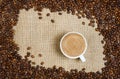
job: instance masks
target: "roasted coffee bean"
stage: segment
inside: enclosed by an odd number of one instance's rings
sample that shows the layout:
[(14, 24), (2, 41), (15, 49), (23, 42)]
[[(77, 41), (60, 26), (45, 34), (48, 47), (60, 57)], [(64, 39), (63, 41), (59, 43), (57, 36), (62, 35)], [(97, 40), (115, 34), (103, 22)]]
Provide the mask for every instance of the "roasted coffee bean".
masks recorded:
[(39, 17), (39, 19), (42, 19), (42, 17)]
[(31, 48), (32, 47), (27, 47), (27, 50), (30, 50)]
[(42, 65), (45, 63), (43, 62), (39, 63)]
[[(120, 1), (118, 0), (68, 0), (19, 0), (0, 0), (0, 79), (120, 79), (120, 8)], [(79, 18), (77, 19), (86, 18), (90, 20), (89, 26), (95, 27), (94, 26), (96, 25), (93, 24), (97, 23), (97, 27), (95, 30), (101, 35), (104, 37), (101, 43), (104, 43), (104, 51), (102, 52), (105, 56), (103, 60), (105, 61), (105, 67), (102, 68), (100, 73), (99, 71), (95, 72), (85, 72), (85, 68), (80, 71), (79, 71), (72, 69), (71, 71), (67, 71), (63, 68), (61, 67), (57, 68), (56, 66), (49, 68), (43, 67), (42, 65), (40, 66), (32, 66), (31, 64), (35, 65), (35, 62), (32, 62), (26, 58), (30, 56), (29, 52), (25, 57), (25, 59), (19, 54), (18, 53), (19, 49), (18, 45), (14, 42), (14, 38), (15, 32), (13, 29), (17, 24), (20, 11), (20, 10), (24, 9), (28, 11), (29, 9), (33, 8), (33, 6), (35, 11), (39, 11), (38, 12), (39, 17), (41, 17), (42, 10), (45, 8), (49, 9), (52, 12), (58, 12), (62, 11), (71, 14), (75, 15)], [(51, 20), (52, 23), (54, 23), (54, 20)], [(59, 15), (61, 15), (62, 16), (60, 12)], [(43, 18), (38, 18), (41, 19)], [(45, 62), (48, 63), (50, 62)]]
[(27, 52), (27, 57), (29, 57), (31, 53), (29, 52)]
[(51, 21), (53, 24), (55, 22), (52, 18)]
[(33, 55), (31, 55), (31, 58), (35, 58), (35, 56)]
[(30, 62), (34, 65), (37, 63), (34, 62)]
[(42, 54), (38, 54), (39, 57), (42, 57)]
[(59, 12), (58, 14), (61, 15), (63, 14)]
[(82, 25), (85, 25), (85, 22), (82, 22)]
[(38, 13), (38, 15), (43, 15), (40, 13)]
[(81, 19), (81, 16), (78, 16), (78, 19)]
[(47, 13), (46, 16), (50, 16), (50, 13)]
[(102, 39), (101, 43), (104, 44), (104, 41)]

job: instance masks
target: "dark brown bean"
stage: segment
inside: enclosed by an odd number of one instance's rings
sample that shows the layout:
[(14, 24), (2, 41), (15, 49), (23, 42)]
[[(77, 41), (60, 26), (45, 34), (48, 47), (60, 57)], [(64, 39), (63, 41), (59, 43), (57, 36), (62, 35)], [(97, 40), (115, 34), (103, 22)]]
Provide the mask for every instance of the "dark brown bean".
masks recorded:
[(39, 64), (43, 65), (45, 63), (43, 61)]
[(30, 62), (34, 65), (37, 63), (34, 62)]
[(85, 25), (85, 22), (82, 22), (82, 25)]
[(81, 16), (78, 16), (78, 19), (81, 19)]
[(35, 56), (33, 55), (31, 55), (31, 58), (35, 58)]
[[(0, 0), (0, 79), (119, 79), (120, 77), (119, 73), (120, 67), (120, 63), (119, 65), (120, 59), (120, 13), (119, 9), (120, 5), (119, 6), (120, 2), (119, 0), (70, 0), (69, 1), (65, 0), (8, 0)], [(105, 67), (100, 70), (102, 70), (101, 74), (99, 71), (95, 72), (85, 72), (85, 68), (80, 71), (79, 71), (72, 69), (71, 71), (67, 71), (63, 68), (61, 67), (57, 68), (55, 65), (53, 68), (48, 68), (41, 66), (35, 66), (31, 66), (31, 62), (34, 65), (35, 65), (35, 62), (32, 62), (26, 58), (30, 56), (29, 52), (25, 57), (25, 59), (18, 53), (19, 49), (18, 45), (14, 42), (14, 38), (15, 32), (12, 28), (17, 25), (19, 16), (20, 10), (24, 9), (28, 11), (29, 9), (33, 8), (34, 6), (34, 10), (39, 12), (38, 15), (40, 15), (39, 19), (42, 19), (41, 14), (42, 10), (45, 8), (49, 9), (52, 12), (58, 12), (62, 11), (75, 15), (75, 13), (79, 20), (81, 17), (86, 18), (90, 20), (89, 26), (95, 27), (95, 21), (94, 21), (96, 18), (97, 27), (95, 30), (99, 32), (99, 35), (101, 35), (104, 37), (101, 43), (105, 43), (104, 47), (104, 51), (103, 53), (105, 56), (103, 60), (105, 60)], [(56, 21), (52, 20), (50, 21), (53, 23)], [(57, 14), (61, 15), (63, 14), (59, 13)], [(29, 47), (28, 50), (30, 50)], [(45, 62), (48, 63), (50, 62)]]
[(39, 19), (42, 19), (42, 17), (39, 17)]
[(38, 15), (43, 15), (40, 13), (38, 13)]
[(50, 16), (50, 13), (47, 13), (46, 16)]
[(59, 12), (58, 14), (61, 15), (63, 14)]
[(27, 50), (31, 50), (31, 47), (27, 47)]
[(52, 18), (51, 21), (53, 24), (55, 22)]
[(42, 54), (38, 54), (39, 57), (42, 57)]

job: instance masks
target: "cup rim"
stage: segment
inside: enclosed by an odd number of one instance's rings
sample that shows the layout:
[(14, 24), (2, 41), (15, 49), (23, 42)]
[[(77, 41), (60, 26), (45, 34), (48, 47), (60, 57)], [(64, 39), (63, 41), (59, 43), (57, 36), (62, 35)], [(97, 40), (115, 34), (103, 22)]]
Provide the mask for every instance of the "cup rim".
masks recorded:
[[(73, 32), (69, 32), (67, 33), (61, 38), (60, 43), (60, 49), (64, 56), (68, 57), (66, 58), (74, 59), (78, 58), (82, 55), (84, 55), (87, 49), (87, 45), (88, 47), (87, 42), (87, 41), (85, 37), (84, 38), (83, 34), (80, 34), (82, 33), (71, 31)], [(68, 35), (70, 34), (77, 34), (82, 36), (85, 42), (85, 48), (83, 52), (79, 55), (74, 57), (68, 55), (63, 51), (62, 44), (63, 39)]]

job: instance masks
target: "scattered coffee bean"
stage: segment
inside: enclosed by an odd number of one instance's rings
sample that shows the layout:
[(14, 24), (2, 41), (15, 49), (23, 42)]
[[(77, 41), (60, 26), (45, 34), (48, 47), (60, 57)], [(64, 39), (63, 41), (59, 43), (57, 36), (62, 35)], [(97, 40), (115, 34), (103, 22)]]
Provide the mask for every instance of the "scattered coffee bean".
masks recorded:
[(82, 25), (85, 25), (85, 22), (82, 22)]
[(104, 44), (104, 40), (102, 40), (101, 43)]
[(29, 57), (31, 53), (29, 52), (27, 52), (27, 57)]
[(43, 15), (40, 13), (38, 13), (38, 15)]
[(55, 22), (52, 18), (51, 21), (53, 24)]
[(47, 13), (46, 16), (50, 16), (50, 13)]
[(59, 12), (58, 14), (61, 15), (63, 14)]
[(35, 58), (35, 56), (33, 55), (31, 55), (31, 58)]
[(27, 50), (30, 50), (31, 48), (32, 47), (27, 47)]
[(82, 68), (82, 71), (85, 71), (85, 68)]
[(45, 63), (43, 62), (39, 63), (42, 65)]
[(30, 62), (34, 65), (37, 63), (34, 62)]
[(39, 17), (39, 19), (42, 19), (42, 17)]
[(78, 19), (81, 19), (81, 16), (78, 16)]
[(42, 54), (38, 54), (39, 57), (42, 57)]

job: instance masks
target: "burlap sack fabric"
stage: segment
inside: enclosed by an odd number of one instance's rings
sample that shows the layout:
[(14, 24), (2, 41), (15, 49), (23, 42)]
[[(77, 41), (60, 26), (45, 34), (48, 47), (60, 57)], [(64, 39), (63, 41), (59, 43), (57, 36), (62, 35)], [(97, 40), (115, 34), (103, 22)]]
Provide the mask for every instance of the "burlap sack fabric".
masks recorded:
[[(58, 67), (62, 66), (63, 67), (67, 70), (69, 71), (71, 69), (76, 69), (80, 70), (85, 67), (87, 72), (91, 71), (95, 72), (99, 70), (100, 71), (103, 66), (104, 68), (104, 63), (103, 59), (104, 55), (102, 54), (103, 52), (103, 46), (101, 43), (101, 39), (102, 41), (103, 37), (98, 35), (98, 32), (95, 31), (95, 28), (88, 26), (89, 20), (88, 20), (85, 18), (78, 19), (77, 16), (69, 14), (65, 13), (67, 12), (62, 12), (62, 15), (58, 15), (58, 13), (52, 13), (51, 14), (49, 10), (45, 9), (42, 12), (42, 17), (44, 18), (40, 19), (38, 17), (40, 16), (32, 9), (28, 10), (30, 11), (21, 10), (19, 16), (19, 20), (17, 26), (14, 27), (15, 31), (15, 35), (14, 39), (20, 48), (19, 54), (23, 56), (24, 58), (24, 56), (28, 50), (26, 49), (29, 45), (30, 46), (33, 48), (30, 50), (31, 54), (35, 55), (35, 58), (29, 58), (30, 60), (35, 61), (37, 65), (40, 65), (40, 62), (43, 61), (46, 63), (42, 66), (49, 67), (51, 67), (55, 65)], [(87, 61), (84, 63), (83, 63), (78, 59), (75, 60), (69, 59), (62, 55), (62, 54), (59, 47), (59, 44), (61, 37), (66, 33), (71, 31), (76, 31), (81, 33), (85, 36), (87, 40), (88, 46), (86, 53), (84, 55)], [(55, 23), (51, 23), (50, 19), (54, 19), (55, 21)], [(43, 56), (40, 58), (38, 55), (40, 52)], [(47, 13), (50, 13), (49, 17), (46, 16)], [(85, 25), (82, 25), (83, 20), (85, 23)], [(96, 25), (97, 27), (97, 24)]]

